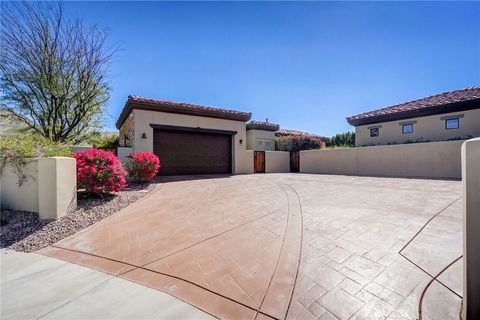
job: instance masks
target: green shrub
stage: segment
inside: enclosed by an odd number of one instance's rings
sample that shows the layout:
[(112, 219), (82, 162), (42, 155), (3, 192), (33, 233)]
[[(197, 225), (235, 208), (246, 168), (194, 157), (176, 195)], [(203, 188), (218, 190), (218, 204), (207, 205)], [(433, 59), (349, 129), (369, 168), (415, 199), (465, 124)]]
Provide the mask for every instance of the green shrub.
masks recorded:
[(34, 134), (17, 134), (5, 138), (0, 141), (0, 157), (5, 158), (7, 155), (12, 153), (23, 156), (24, 158), (41, 157), (66, 156), (70, 156), (71, 152), (68, 146), (60, 143), (54, 142), (41, 136)]
[(84, 144), (91, 145), (95, 148), (102, 149), (116, 149), (119, 145), (119, 139), (118, 135), (111, 133), (113, 134), (107, 134), (96, 131), (92, 132), (90, 132), (86, 138), (80, 143)]
[(119, 138), (118, 136), (114, 134), (109, 134), (111, 135), (104, 135), (100, 137), (98, 141), (94, 144), (95, 147), (101, 149), (116, 149), (119, 145)]
[(20, 185), (27, 179), (22, 170), (22, 169), (27, 163), (27, 158), (62, 156), (71, 156), (71, 152), (68, 146), (60, 143), (54, 142), (39, 135), (35, 134), (18, 134), (6, 137), (0, 140), (0, 174), (8, 161), (12, 166), (19, 179), (18, 184)]
[(466, 135), (462, 136), (458, 136), (451, 138), (448, 139), (448, 141), (461, 140), (466, 140), (471, 139), (475, 136), (471, 135)]
[(344, 133), (340, 133), (335, 135), (330, 138), (327, 138), (326, 142), (326, 146), (331, 148), (334, 147), (354, 147), (355, 145), (355, 133), (353, 132), (346, 132)]
[(275, 150), (280, 151), (285, 151), (292, 152), (304, 150), (318, 149), (321, 148), (322, 143), (322, 139), (311, 137), (298, 135), (292, 136), (285, 136), (275, 137)]

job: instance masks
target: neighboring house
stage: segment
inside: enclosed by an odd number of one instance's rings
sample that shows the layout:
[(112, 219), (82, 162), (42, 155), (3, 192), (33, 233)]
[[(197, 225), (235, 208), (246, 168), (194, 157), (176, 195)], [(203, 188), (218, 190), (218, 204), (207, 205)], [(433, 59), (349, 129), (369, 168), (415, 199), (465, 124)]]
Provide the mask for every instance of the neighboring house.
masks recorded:
[(426, 141), (437, 141), (475, 137), (480, 136), (480, 87), (471, 87), (440, 94), (376, 110), (352, 116), (347, 118), (348, 123), (355, 127), (356, 146)]
[(250, 121), (246, 126), (247, 148), (248, 150), (263, 151), (275, 151), (275, 142), (274, 140), (275, 136), (275, 132), (279, 130), (279, 124), (270, 123), (268, 120), (264, 122), (260, 121)]
[(136, 151), (152, 151), (160, 157), (162, 169), (160, 174), (165, 175), (190, 174), (219, 174), (246, 173), (251, 166), (246, 150), (246, 122), (250, 120), (252, 113), (170, 101), (133, 96), (129, 96), (127, 101), (117, 121), (116, 126), (119, 130), (120, 146), (131, 146)]

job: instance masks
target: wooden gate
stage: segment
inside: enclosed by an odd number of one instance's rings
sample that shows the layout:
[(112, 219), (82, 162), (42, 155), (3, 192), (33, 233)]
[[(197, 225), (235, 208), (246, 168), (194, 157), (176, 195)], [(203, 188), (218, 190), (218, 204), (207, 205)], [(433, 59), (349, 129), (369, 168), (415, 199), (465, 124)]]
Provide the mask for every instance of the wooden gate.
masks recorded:
[(300, 162), (300, 152), (298, 151), (294, 152), (290, 152), (290, 172), (299, 172)]
[(254, 173), (265, 173), (265, 152), (263, 151), (254, 151)]

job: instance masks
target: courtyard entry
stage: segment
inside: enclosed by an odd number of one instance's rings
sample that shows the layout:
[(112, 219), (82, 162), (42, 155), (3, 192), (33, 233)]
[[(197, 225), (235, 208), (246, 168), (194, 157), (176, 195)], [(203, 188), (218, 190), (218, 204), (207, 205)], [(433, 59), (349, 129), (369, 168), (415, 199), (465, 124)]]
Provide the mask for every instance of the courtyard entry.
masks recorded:
[(265, 151), (254, 151), (254, 173), (265, 173)]
[(290, 172), (299, 172), (300, 162), (300, 152), (298, 151), (293, 151), (291, 152), (290, 153)]

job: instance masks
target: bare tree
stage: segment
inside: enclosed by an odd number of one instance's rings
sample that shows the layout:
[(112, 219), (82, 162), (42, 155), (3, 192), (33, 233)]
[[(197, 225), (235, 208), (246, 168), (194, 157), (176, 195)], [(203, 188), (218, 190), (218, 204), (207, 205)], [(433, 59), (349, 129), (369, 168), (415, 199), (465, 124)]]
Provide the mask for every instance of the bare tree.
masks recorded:
[(32, 3), (2, 2), (1, 25), (1, 53), (0, 60), (1, 106), (11, 112), (21, 121), (43, 136), (54, 141), (62, 141), (79, 142), (90, 132), (99, 126), (105, 103), (109, 98), (110, 89), (107, 77), (108, 66), (115, 49), (106, 45), (107, 31), (94, 26), (88, 26), (79, 18), (69, 19), (65, 17), (61, 3)]

